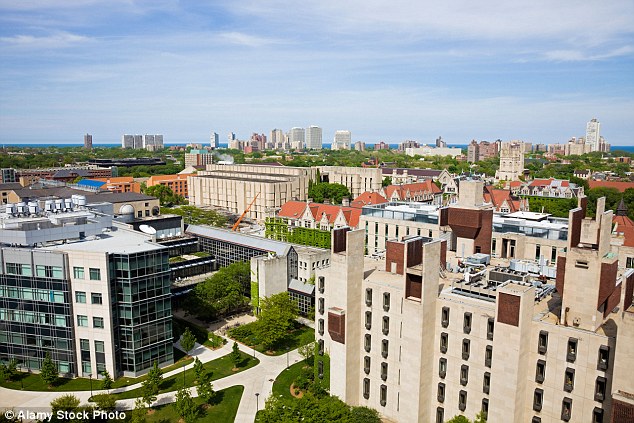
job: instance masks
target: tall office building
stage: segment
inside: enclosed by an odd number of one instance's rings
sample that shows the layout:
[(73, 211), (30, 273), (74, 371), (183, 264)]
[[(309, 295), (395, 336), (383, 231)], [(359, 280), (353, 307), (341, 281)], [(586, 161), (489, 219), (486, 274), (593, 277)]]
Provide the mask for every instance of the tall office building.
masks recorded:
[(92, 135), (91, 135), (87, 133), (87, 134), (84, 135), (84, 148), (88, 149), (92, 149)]
[(348, 130), (336, 130), (335, 134), (331, 148), (333, 150), (351, 150), (351, 132)]
[(305, 140), (305, 128), (293, 127), (290, 131), (289, 137), (290, 147), (294, 149), (300, 149), (304, 148)]
[(122, 148), (145, 149), (149, 151), (153, 151), (164, 148), (163, 135), (151, 135), (147, 134), (143, 135), (135, 135), (123, 134), (122, 137)]
[(278, 149), (284, 149), (285, 147), (285, 137), (284, 132), (280, 129), (273, 129), (272, 131), (271, 129), (270, 141), (273, 146), (273, 148)]
[(211, 149), (214, 149), (219, 148), (219, 134), (215, 132), (212, 132), (210, 138), (210, 145)]
[(322, 149), (322, 128), (313, 125), (306, 128), (306, 149)]
[(103, 212), (104, 206), (86, 206), (84, 196), (73, 196), (73, 200), (31, 200), (27, 206), (18, 204), (7, 205), (0, 224), (0, 352), (1, 362), (16, 358), (22, 368), (38, 371), (46, 355), (50, 354), (62, 375), (99, 378), (104, 369), (112, 375), (134, 377), (147, 373), (155, 361), (162, 365), (173, 363), (171, 296), (171, 282), (167, 248), (151, 242), (152, 236), (127, 229), (126, 225), (113, 221), (112, 216)]
[(592, 145), (592, 151), (601, 151), (600, 144), (600, 122), (595, 118), (594, 118), (586, 124), (586, 132), (585, 143)]

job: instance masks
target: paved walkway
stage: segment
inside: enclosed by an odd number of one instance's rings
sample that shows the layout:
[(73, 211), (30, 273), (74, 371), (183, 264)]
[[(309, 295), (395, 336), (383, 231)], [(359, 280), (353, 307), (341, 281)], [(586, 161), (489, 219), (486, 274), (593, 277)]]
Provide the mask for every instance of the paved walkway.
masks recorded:
[[(236, 385), (245, 386), (235, 422), (253, 422), (257, 409), (262, 408), (266, 399), (270, 396), (273, 382), (278, 375), (290, 365), (303, 359), (296, 349), (280, 356), (269, 356), (255, 351), (251, 348), (238, 343), (240, 350), (248, 354), (253, 355), (261, 361), (258, 365), (242, 372), (213, 381), (214, 390), (218, 391)], [(82, 405), (87, 403), (90, 396), (90, 391), (59, 392), (23, 391), (7, 389), (0, 386), (0, 409), (28, 410), (34, 412), (43, 412), (50, 411), (50, 402), (54, 399), (65, 394), (71, 393), (81, 400)], [(231, 350), (234, 341), (227, 338), (228, 342), (222, 347), (216, 350), (211, 350), (197, 343), (191, 354), (203, 362), (207, 362), (228, 354)], [(157, 400), (154, 405), (168, 404), (175, 401), (175, 391), (157, 395)], [(129, 410), (134, 408), (135, 399), (117, 400), (117, 409), (124, 410)], [(141, 387), (141, 382), (130, 386), (110, 390), (111, 393), (127, 391)], [(164, 377), (182, 373), (183, 369), (179, 368), (166, 373)], [(94, 390), (93, 395), (108, 392), (103, 390)], [(196, 388), (192, 388), (192, 395), (197, 396)], [(184, 367), (188, 369), (193, 368), (193, 363)], [(259, 394), (257, 399), (255, 393)], [(176, 346), (181, 347), (177, 342)]]

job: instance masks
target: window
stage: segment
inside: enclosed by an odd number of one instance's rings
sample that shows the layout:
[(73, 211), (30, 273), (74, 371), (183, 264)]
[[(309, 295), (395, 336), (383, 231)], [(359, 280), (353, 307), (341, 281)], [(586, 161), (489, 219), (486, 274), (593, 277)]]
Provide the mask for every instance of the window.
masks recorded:
[(489, 371), (484, 373), (483, 382), (483, 391), (485, 394), (489, 394), (490, 390), (490, 385), (491, 379)]
[(370, 330), (372, 325), (371, 323), (372, 317), (372, 312), (370, 311), (366, 311), (365, 314), (365, 328), (368, 330)]
[(483, 398), (482, 401), (481, 406), (481, 410), (483, 417), (487, 418), (488, 412), (489, 401), (487, 398)]
[(440, 358), (439, 361), (439, 377), (443, 378), (444, 379), (446, 375), (447, 367), (447, 360), (444, 358)]
[(461, 365), (460, 378), (460, 384), (464, 386), (466, 386), (468, 382), (468, 379), (469, 369), (468, 365)]
[(565, 421), (570, 421), (572, 412), (572, 399), (567, 397), (565, 397), (562, 402), (562, 404), (561, 419)]
[(459, 393), (459, 408), (461, 411), (465, 411), (466, 407), (467, 399), (467, 392), (463, 390), (462, 389)]
[(323, 315), (324, 314), (325, 306), (325, 302), (324, 298), (319, 298), (318, 303), (318, 309), (319, 313)]
[(321, 379), (323, 379), (324, 373), (324, 364), (323, 360), (319, 360), (318, 363), (318, 377)]
[(448, 348), (448, 334), (443, 332), (440, 337), (440, 352), (442, 353), (446, 353)]
[(390, 293), (386, 293), (383, 293), (383, 307), (384, 311), (389, 311), (390, 307)]
[(77, 325), (80, 327), (88, 327), (88, 317), (84, 315), (77, 315)]
[(567, 346), (567, 361), (571, 363), (573, 363), (576, 361), (577, 351), (578, 340), (575, 338), (569, 338)]
[(543, 390), (539, 388), (538, 388), (534, 390), (533, 406), (533, 410), (538, 412), (541, 411), (543, 404)]
[(492, 356), (492, 346), (488, 345), (487, 347), (486, 345), (485, 356), (485, 365), (486, 367), (491, 368)]
[(382, 362), (381, 365), (381, 378), (383, 381), (387, 380), (388, 367), (388, 363), (384, 362)]
[(595, 401), (602, 402), (603, 402), (605, 398), (606, 388), (606, 378), (600, 376), (596, 378), (595, 386), (595, 390), (594, 397)]
[(543, 360), (539, 360), (537, 361), (536, 370), (535, 381), (540, 384), (544, 382), (545, 378), (545, 370), (546, 362)]
[(75, 279), (84, 279), (85, 277), (84, 272), (84, 268), (82, 267), (74, 267), (73, 270), (73, 274)]
[(389, 342), (387, 339), (383, 339), (381, 343), (381, 353), (383, 358), (387, 358), (388, 356)]
[(319, 276), (318, 279), (318, 288), (319, 292), (323, 294), (325, 290), (325, 277), (321, 276)]
[(364, 371), (367, 375), (368, 374), (370, 373), (371, 365), (371, 357), (369, 356), (365, 356), (364, 359)]
[(462, 342), (462, 359), (464, 360), (468, 360), (470, 355), (470, 340), (466, 338), (464, 338)]
[(80, 291), (75, 291), (75, 302), (78, 303), (86, 303), (86, 292)]
[(546, 354), (547, 350), (548, 342), (548, 332), (544, 331), (540, 331), (538, 341), (538, 353), (543, 355)]
[(364, 338), (364, 348), (366, 352), (370, 352), (371, 348), (371, 336), (370, 334), (366, 334)]
[(627, 257), (626, 262), (626, 267), (629, 268), (634, 268), (634, 257)]
[(436, 414), (436, 423), (444, 423), (444, 409), (441, 407), (437, 407)]
[(104, 328), (104, 319), (101, 317), (93, 317), (93, 327), (96, 328)]
[(318, 342), (318, 354), (322, 356), (324, 355), (324, 341), (323, 339), (319, 339)]
[(385, 406), (387, 401), (387, 386), (383, 384), (380, 387), (380, 402), (381, 406)]
[(449, 315), (450, 311), (449, 307), (444, 307), (442, 308), (441, 323), (443, 328), (447, 328), (449, 324)]
[(363, 397), (366, 399), (368, 399), (370, 395), (370, 379), (368, 378), (364, 378), (363, 381)]
[(438, 402), (439, 402), (443, 403), (445, 399), (445, 384), (441, 382), (439, 384), (438, 382), (437, 398)]
[(592, 414), (593, 418), (592, 419), (592, 423), (603, 423), (604, 410), (598, 407), (595, 407)]
[(574, 388), (575, 369), (570, 368), (566, 368), (565, 372), (564, 381), (564, 391), (568, 392), (572, 392)]
[(494, 328), (494, 318), (490, 317), (487, 321), (487, 340), (493, 340)]
[(90, 280), (101, 280), (100, 269), (96, 268), (90, 268), (89, 271), (90, 276)]
[(605, 371), (608, 369), (609, 357), (609, 347), (604, 345), (602, 345), (599, 349), (597, 366), (597, 370), (600, 370)]
[(105, 352), (104, 341), (100, 341), (96, 340), (94, 342), (95, 348), (95, 352), (99, 353), (103, 353)]
[(100, 293), (91, 293), (91, 303), (94, 304), (102, 304), (102, 294)]
[(533, 416), (532, 420), (531, 418), (531, 423), (541, 423), (541, 418), (537, 416)]
[(87, 339), (80, 339), (80, 350), (83, 351), (90, 351), (90, 341)]
[(372, 304), (372, 289), (370, 288), (366, 288), (365, 293), (365, 300), (366, 306), (371, 306)]
[(389, 317), (387, 316), (383, 316), (382, 321), (382, 332), (384, 335), (388, 335), (389, 333)]
[(318, 322), (318, 329), (319, 335), (323, 335), (324, 333), (324, 319), (319, 319)]
[(463, 325), (463, 332), (468, 335), (471, 331), (472, 321), (472, 313), (468, 312), (464, 312)]
[(584, 269), (588, 269), (589, 267), (589, 262), (584, 260), (576, 260), (575, 265), (575, 267)]

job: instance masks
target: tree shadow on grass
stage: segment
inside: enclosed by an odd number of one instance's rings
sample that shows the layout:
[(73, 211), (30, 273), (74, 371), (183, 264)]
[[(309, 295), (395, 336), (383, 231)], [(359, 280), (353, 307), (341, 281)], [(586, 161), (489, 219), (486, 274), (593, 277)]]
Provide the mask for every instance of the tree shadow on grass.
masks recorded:
[(219, 392), (215, 392), (210, 402), (208, 403), (212, 406), (220, 404), (223, 400), (225, 395), (225, 392), (223, 391), (217, 391)]

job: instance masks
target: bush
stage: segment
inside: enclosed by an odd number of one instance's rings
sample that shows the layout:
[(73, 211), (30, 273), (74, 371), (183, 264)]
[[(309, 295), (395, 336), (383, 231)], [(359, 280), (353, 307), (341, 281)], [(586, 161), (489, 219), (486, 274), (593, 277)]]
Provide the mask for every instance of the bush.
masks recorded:
[(224, 345), (227, 341), (222, 337), (213, 333), (209, 333), (209, 345), (214, 349), (219, 348)]
[(228, 331), (229, 336), (243, 343), (251, 345), (257, 343), (257, 338), (255, 332), (255, 324), (251, 323), (252, 324), (243, 325), (233, 328)]

